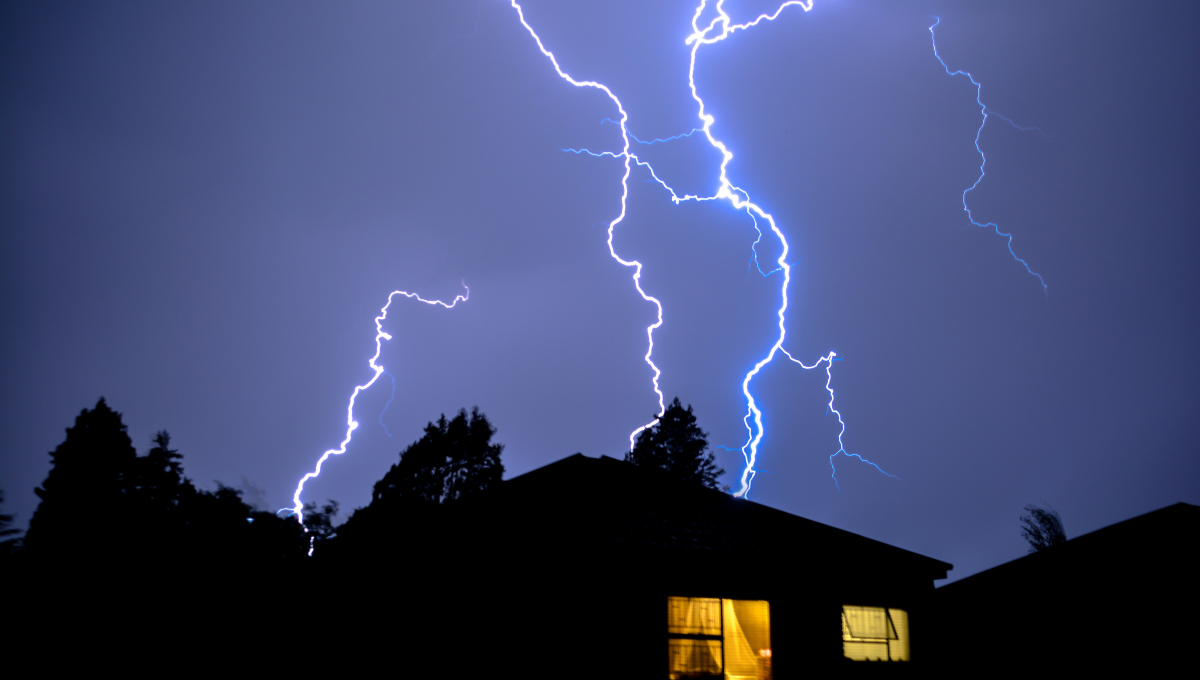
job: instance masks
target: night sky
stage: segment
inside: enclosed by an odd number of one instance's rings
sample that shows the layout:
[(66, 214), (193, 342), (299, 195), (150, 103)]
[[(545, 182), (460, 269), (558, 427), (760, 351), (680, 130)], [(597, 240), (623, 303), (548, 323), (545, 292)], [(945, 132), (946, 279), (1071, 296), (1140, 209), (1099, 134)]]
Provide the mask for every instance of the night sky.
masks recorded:
[[(387, 375), (359, 399), (356, 439), (304, 496), (354, 509), (427, 421), (476, 404), (498, 428), (508, 478), (573, 454), (622, 456), (630, 432), (658, 409), (643, 355), (654, 312), (606, 248), (606, 225), (620, 212), (621, 161), (566, 153), (563, 148), (620, 151), (616, 109), (603, 94), (563, 82), (503, 0), (429, 2), (5, 3), (0, 18), (0, 314), (3, 320), (0, 488), (24, 527), (65, 427), (102, 396), (123, 415), (139, 451), (167, 428), (194, 482), (265, 489), (261, 503), (279, 509), (322, 452), (342, 441), (349, 393), (371, 376), (375, 316), (393, 289), (449, 300), (470, 286), (470, 300), (451, 311), (397, 299), (380, 361), (396, 379), (395, 401)], [(696, 83), (716, 121), (712, 131), (735, 153), (729, 177), (777, 220), (792, 248), (787, 350), (807, 363), (836, 350), (833, 378), (847, 446), (898, 478), (839, 455), (839, 491), (829, 473), (839, 425), (826, 410), (825, 375), (777, 359), (752, 384), (767, 425), (750, 499), (955, 564), (956, 579), (1025, 554), (1018, 521), (1025, 503), (1048, 503), (1061, 514), (1069, 538), (1178, 501), (1200, 503), (1200, 295), (1197, 181), (1200, 6), (1175, 2), (817, 2), (700, 51)], [(617, 253), (645, 264), (642, 285), (665, 306), (654, 349), (664, 394), (691, 404), (711, 443), (738, 449), (746, 438), (740, 380), (775, 340), (780, 277), (752, 270), (753, 223), (723, 201), (675, 206), (643, 169), (632, 174), (627, 218), (615, 231)], [(699, 125), (686, 82), (693, 2), (526, 1), (526, 17), (569, 74), (606, 83), (626, 105), (630, 132), (646, 140), (684, 133)], [(974, 138), (982, 118), (969, 80), (945, 74), (929, 43), (935, 15), (942, 58), (976, 76), (989, 109), (1046, 132), (1022, 132), (992, 116), (981, 136), (988, 174), (968, 199), (978, 221), (998, 223), (1048, 288), (1025, 271), (994, 232), (969, 225), (960, 196), (980, 173)], [(698, 136), (637, 150), (680, 191), (715, 192), (719, 156)], [(733, 20), (746, 21), (773, 4), (728, 0)], [(717, 452), (735, 487), (741, 453)], [(780, 251), (769, 234), (759, 248), (765, 270)]]

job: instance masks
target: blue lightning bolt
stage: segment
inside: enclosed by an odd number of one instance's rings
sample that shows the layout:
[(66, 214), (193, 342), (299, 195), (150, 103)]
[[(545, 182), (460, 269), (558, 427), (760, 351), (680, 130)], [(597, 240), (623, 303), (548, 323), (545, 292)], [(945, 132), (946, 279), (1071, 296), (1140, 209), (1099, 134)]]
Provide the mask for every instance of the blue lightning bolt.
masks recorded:
[[(841, 429), (838, 436), (839, 448), (830, 458), (831, 465), (838, 454), (854, 457), (884, 471), (859, 455), (846, 452), (842, 441), (846, 425), (833, 404), (831, 365), (837, 353), (831, 352), (809, 367), (782, 349), (786, 336), (786, 315), (791, 266), (786, 262), (789, 246), (772, 215), (751, 201), (747, 192), (733, 184), (728, 178), (727, 168), (734, 154), (711, 133), (716, 119), (708, 113), (695, 83), (696, 56), (701, 46), (720, 42), (737, 31), (748, 29), (764, 21), (773, 21), (788, 7), (797, 6), (808, 12), (812, 7), (812, 0), (783, 2), (771, 15), (765, 13), (746, 23), (734, 24), (723, 8), (724, 0), (718, 0), (715, 6), (716, 17), (703, 29), (699, 24), (709, 0), (701, 0), (692, 19), (692, 32), (684, 43), (691, 46), (688, 79), (691, 94), (697, 105), (701, 127), (683, 135), (641, 142), (628, 131), (628, 116), (622, 103), (608, 87), (593, 81), (578, 81), (564, 72), (555, 58), (525, 19), (517, 0), (510, 0), (522, 24), (534, 39), (542, 53), (550, 60), (559, 76), (576, 87), (590, 87), (602, 90), (613, 102), (620, 113), (620, 121), (606, 120), (620, 125), (623, 143), (621, 152), (595, 152), (585, 149), (562, 149), (573, 153), (621, 159), (624, 165), (620, 214), (608, 226), (608, 244), (611, 256), (624, 266), (635, 267), (634, 282), (639, 294), (646, 300), (655, 304), (658, 314), (656, 323), (647, 328), (649, 347), (645, 359), (654, 371), (654, 390), (659, 399), (659, 417), (663, 412), (663, 396), (659, 388), (660, 371), (652, 361), (653, 331), (662, 325), (662, 304), (644, 292), (640, 284), (642, 263), (620, 259), (613, 247), (613, 235), (616, 225), (623, 221), (627, 212), (628, 182), (634, 164), (647, 169), (652, 179), (669, 192), (672, 202), (726, 200), (737, 210), (747, 212), (758, 235), (752, 247), (752, 263), (757, 266), (757, 246), (763, 236), (758, 221), (764, 221), (782, 246), (777, 262), (778, 267), (768, 272), (758, 271), (766, 277), (777, 272), (783, 273), (780, 289), (781, 303), (777, 312), (778, 336), (764, 357), (755, 364), (742, 380), (742, 391), (747, 403), (747, 412), (743, 420), (747, 430), (747, 441), (741, 448), (745, 463), (736, 497), (747, 497), (753, 481), (758, 452), (764, 433), (761, 411), (750, 389), (753, 380), (780, 352), (807, 371), (826, 363), (827, 380), (826, 387), (830, 395), (829, 409), (838, 416)], [(646, 144), (662, 143), (692, 135), (697, 131), (703, 132), (710, 145), (721, 153), (717, 192), (710, 196), (678, 193), (658, 175), (650, 165), (631, 151), (630, 139)], [(658, 423), (657, 419), (636, 429), (630, 435), (631, 449), (639, 432)]]
[(386, 371), (383, 372), (391, 379), (392, 387), (391, 394), (383, 409), (381, 411), (378, 420), (388, 437), (391, 438), (391, 434), (383, 420), (384, 415), (394, 400), (396, 391), (396, 382), (395, 377)]
[[(460, 302), (469, 300), (469, 288), (463, 283), (466, 293), (458, 295), (449, 303), (438, 300), (427, 300), (416, 294), (398, 290), (391, 292), (375, 321), (376, 331), (375, 341), (376, 351), (367, 363), (374, 373), (366, 383), (355, 387), (350, 398), (347, 413), (347, 428), (344, 438), (338, 448), (325, 451), (319, 458), (313, 471), (304, 475), (300, 480), (293, 496), (294, 507), (281, 510), (276, 514), (284, 517), (295, 515), (303, 526), (303, 504), (301, 497), (306, 482), (319, 476), (323, 465), (331, 456), (344, 454), (352, 438), (352, 434), (359, 424), (354, 418), (354, 406), (360, 393), (370, 388), (385, 371), (384, 367), (376, 363), (381, 353), (383, 340), (391, 340), (392, 336), (383, 330), (382, 324), (395, 297), (401, 296), (427, 304), (441, 306), (447, 309), (452, 309)], [(314, 548), (310, 539), (309, 556)]]
[[(731, 182), (728, 177), (727, 168), (734, 155), (726, 145), (714, 137), (712, 131), (716, 118), (708, 113), (695, 82), (695, 70), (697, 54), (701, 46), (713, 44), (724, 40), (738, 30), (746, 30), (764, 21), (774, 21), (788, 6), (799, 6), (806, 12), (812, 9), (812, 1), (802, 2), (794, 0), (781, 4), (773, 14), (763, 14), (744, 24), (734, 24), (723, 8), (724, 0), (718, 0), (715, 7), (716, 15), (704, 29), (698, 24), (707, 4), (707, 0), (701, 0), (693, 16), (692, 24), (693, 32), (685, 41), (692, 47), (690, 56), (688, 78), (690, 91), (698, 107), (698, 116), (702, 123), (702, 128), (710, 144), (722, 154), (722, 160), (719, 169), (719, 186), (715, 198), (727, 199), (737, 209), (746, 211), (750, 215), (761, 240), (758, 219), (764, 220), (780, 243), (781, 252), (776, 262), (784, 275), (780, 289), (781, 303), (777, 313), (779, 334), (765, 356), (743, 377), (742, 390), (747, 406), (747, 412), (743, 419), (748, 438), (741, 449), (745, 464), (740, 480), (741, 488), (733, 495), (747, 498), (756, 473), (754, 468), (758, 455), (758, 450), (765, 432), (762, 420), (762, 413), (750, 389), (751, 382), (780, 352), (806, 370), (814, 369), (823, 362), (827, 364), (827, 374), (831, 382), (832, 359), (837, 355), (833, 352), (809, 366), (796, 359), (782, 347), (786, 337), (786, 315), (791, 268), (786, 260), (789, 249), (787, 240), (771, 215), (750, 200), (748, 193)], [(841, 430), (838, 436), (840, 453), (845, 451), (842, 443), (845, 427), (841, 414), (837, 411)], [(833, 391), (827, 382), (827, 388), (831, 396), (829, 407), (833, 411)], [(672, 191), (673, 200), (679, 201)]]
[[(645, 141), (638, 138), (630, 132), (628, 136), (636, 142), (643, 145), (651, 145), (669, 142), (690, 137), (701, 130), (700, 128), (693, 128), (690, 132), (684, 133), (664, 138), (657, 138), (649, 141)], [(618, 124), (618, 122), (608, 118), (601, 119), (601, 124), (605, 123)]]
[(952, 71), (937, 51), (935, 28), (940, 24), (940, 18), (935, 17), (935, 22), (929, 28), (934, 55), (941, 64), (948, 75), (953, 76), (963, 75), (967, 77), (976, 90), (976, 101), (981, 110), (982, 120), (975, 137), (974, 143), (981, 160), (979, 176), (971, 186), (964, 190), (962, 197), (963, 209), (972, 225), (983, 228), (991, 228), (999, 235), (1005, 238), (1010, 255), (1026, 269), (1028, 273), (1037, 278), (1042, 286), (1045, 294), (1049, 290), (1043, 278), (1039, 273), (1033, 271), (1025, 260), (1016, 255), (1012, 248), (1013, 234), (1002, 232), (996, 223), (979, 223), (974, 218), (967, 202), (967, 195), (977, 187), (985, 176), (986, 157), (980, 145), (980, 137), (990, 115), (995, 115), (1021, 131), (1036, 131), (1044, 137), (1050, 136), (1037, 127), (1025, 127), (1002, 115), (989, 109), (981, 100), (981, 84), (974, 79), (970, 72), (959, 70)]
[(875, 467), (879, 472), (889, 477), (898, 478), (885, 471), (876, 464), (855, 453), (846, 452), (843, 440), (846, 426), (841, 414), (834, 406), (835, 395), (832, 385), (832, 362), (842, 360), (837, 358), (836, 352), (831, 352), (817, 361), (813, 366), (806, 366), (785, 350), (781, 349), (784, 354), (792, 361), (800, 365), (807, 370), (814, 369), (822, 363), (826, 364), (827, 379), (825, 384), (825, 388), (829, 395), (829, 401), (827, 405), (827, 413), (833, 413), (838, 419), (840, 426), (838, 437), (839, 449), (829, 457), (835, 487), (840, 491), (840, 485), (837, 480), (834, 459), (840, 454), (852, 458), (856, 458), (860, 461)]

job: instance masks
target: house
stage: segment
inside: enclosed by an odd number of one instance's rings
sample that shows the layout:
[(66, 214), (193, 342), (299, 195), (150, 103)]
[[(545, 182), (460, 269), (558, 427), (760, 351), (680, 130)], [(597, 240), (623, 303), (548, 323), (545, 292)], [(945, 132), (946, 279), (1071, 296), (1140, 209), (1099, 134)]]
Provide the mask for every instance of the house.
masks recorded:
[[(591, 458), (577, 454), (505, 482), (477, 497), (461, 502), (431, 531), (404, 543), (422, 563), (441, 591), (462, 583), (461, 597), (447, 606), (458, 612), (443, 625), (485, 631), (494, 654), (519, 653), (530, 670), (558, 669), (561, 677), (732, 678), (791, 678), (811, 675), (815, 669), (854, 670), (856, 660), (885, 662), (865, 665), (891, 675), (880, 666), (921, 668), (930, 646), (927, 605), (937, 579), (946, 578), (949, 564), (715, 490), (673, 481), (658, 473), (607, 457)], [(470, 585), (483, 567), (489, 581), (504, 584), (483, 596)]]
[(1139, 675), (1157, 667), (1165, 670), (1194, 655), (1200, 626), (1196, 551), (1200, 536), (1200, 507), (1179, 503), (1098, 530), (941, 587), (936, 591), (932, 610), (935, 623), (930, 654), (946, 675), (984, 664), (992, 668), (1019, 670), (1026, 674), (1110, 672), (1117, 666), (1139, 668)]
[(774, 678), (921, 675), (933, 659), (929, 600), (952, 565), (711, 489), (680, 483), (616, 459), (576, 454), (419, 517), (397, 518), (370, 542), (371, 552), (340, 556), (319, 551), (312, 560), (150, 564), (65, 564), (54, 570), (30, 569), (12, 578), (11, 620), (22, 622), (10, 645), (49, 668), (87, 668), (96, 663), (158, 676), (183, 669), (305, 677), (379, 675), (462, 678)]

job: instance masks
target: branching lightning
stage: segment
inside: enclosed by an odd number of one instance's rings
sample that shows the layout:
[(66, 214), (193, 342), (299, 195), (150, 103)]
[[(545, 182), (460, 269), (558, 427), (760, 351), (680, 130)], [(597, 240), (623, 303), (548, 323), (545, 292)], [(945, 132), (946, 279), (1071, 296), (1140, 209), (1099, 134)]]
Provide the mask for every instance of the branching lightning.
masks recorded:
[[(370, 388), (385, 371), (384, 367), (376, 363), (380, 356), (382, 348), (382, 341), (391, 340), (392, 336), (383, 330), (383, 324), (393, 300), (396, 296), (401, 296), (427, 304), (441, 306), (447, 309), (452, 309), (460, 302), (469, 300), (469, 288), (463, 283), (466, 293), (458, 295), (449, 303), (438, 300), (427, 300), (416, 294), (398, 290), (390, 293), (385, 304), (375, 319), (376, 332), (375, 341), (376, 350), (368, 362), (373, 374), (367, 382), (354, 388), (349, 400), (347, 412), (347, 428), (344, 438), (338, 448), (325, 451), (318, 460), (313, 471), (304, 475), (300, 480), (293, 495), (294, 507), (278, 511), (281, 516), (295, 515), (303, 526), (303, 504), (301, 497), (306, 482), (319, 476), (323, 465), (331, 456), (344, 454), (359, 424), (354, 418), (354, 406), (360, 393)], [(313, 554), (310, 541), (309, 555)]]
[[(690, 132), (684, 133), (664, 138), (657, 138), (652, 140), (646, 141), (639, 139), (630, 132), (629, 135), (636, 143), (644, 145), (651, 145), (673, 141), (690, 137), (701, 130), (700, 128), (693, 128)], [(605, 118), (601, 120), (601, 124), (605, 123), (620, 124), (611, 119)]]
[[(789, 248), (786, 238), (771, 215), (750, 200), (748, 193), (730, 182), (726, 169), (733, 156), (732, 152), (711, 134), (715, 118), (707, 112), (695, 82), (696, 56), (701, 46), (720, 42), (739, 30), (746, 30), (764, 21), (774, 21), (788, 6), (799, 6), (806, 12), (812, 10), (812, 2), (789, 1), (780, 5), (773, 14), (763, 14), (745, 24), (734, 24), (723, 8), (724, 0), (718, 0), (715, 7), (716, 15), (703, 29), (699, 23), (708, 1), (701, 0), (692, 20), (693, 33), (685, 41), (692, 46), (688, 76), (690, 89), (697, 106), (703, 130), (711, 145), (722, 153), (719, 175), (719, 187), (715, 197), (729, 200), (734, 207), (750, 215), (761, 238), (757, 220), (763, 219), (780, 242), (781, 252), (776, 262), (779, 267), (771, 272), (783, 271), (783, 279), (780, 289), (781, 303), (777, 313), (779, 334), (766, 355), (746, 374), (742, 382), (742, 391), (747, 403), (747, 413), (743, 419), (748, 437), (742, 449), (745, 465), (740, 479), (741, 487), (734, 496), (747, 497), (754, 478), (759, 446), (765, 433), (761, 412), (750, 389), (751, 382), (765, 366), (773, 361), (777, 353), (782, 353), (790, 360), (806, 370), (813, 370), (822, 363), (826, 364), (827, 379), (826, 388), (830, 395), (828, 409), (837, 415), (841, 429), (838, 435), (839, 449), (829, 457), (836, 486), (836, 469), (833, 459), (840, 453), (868, 462), (857, 454), (847, 454), (843, 442), (845, 423), (841, 414), (834, 407), (834, 394), (831, 384), (832, 362), (837, 353), (831, 352), (810, 366), (798, 360), (783, 348), (786, 337), (786, 315), (791, 268), (786, 260)], [(757, 263), (757, 249), (753, 260)], [(869, 463), (882, 471), (876, 464)]]
[[(831, 352), (809, 367), (782, 348), (786, 338), (786, 315), (791, 268), (787, 261), (789, 246), (772, 215), (750, 200), (748, 193), (730, 181), (726, 170), (734, 154), (711, 132), (716, 119), (707, 111), (695, 82), (696, 56), (701, 46), (720, 42), (739, 30), (746, 30), (764, 21), (774, 21), (787, 7), (796, 6), (807, 12), (812, 9), (812, 0), (790, 0), (781, 4), (774, 13), (761, 15), (747, 23), (735, 24), (723, 8), (724, 0), (717, 0), (715, 7), (716, 16), (704, 28), (700, 26), (701, 18), (708, 6), (708, 0), (701, 0), (692, 19), (692, 32), (684, 43), (691, 46), (688, 79), (691, 94), (697, 105), (701, 127), (682, 135), (642, 142), (628, 131), (628, 116), (622, 103), (608, 87), (593, 81), (579, 81), (566, 74), (529, 24), (516, 0), (510, 0), (522, 24), (534, 39), (542, 53), (550, 60), (559, 76), (576, 87), (590, 87), (602, 90), (613, 102), (620, 113), (620, 121), (605, 120), (620, 125), (623, 144), (621, 152), (595, 152), (585, 149), (563, 149), (572, 153), (621, 159), (624, 165), (620, 214), (608, 226), (608, 244), (611, 256), (624, 266), (636, 268), (633, 278), (639, 294), (657, 307), (657, 321), (647, 328), (649, 346), (645, 359), (654, 371), (654, 390), (659, 399), (659, 417), (664, 412), (663, 396), (659, 386), (660, 371), (653, 362), (653, 331), (663, 324), (662, 304), (642, 289), (640, 282), (642, 264), (636, 261), (626, 261), (617, 255), (613, 246), (613, 234), (616, 227), (626, 216), (631, 164), (646, 168), (653, 180), (669, 192), (672, 202), (726, 200), (736, 209), (748, 213), (759, 236), (752, 245), (752, 262), (764, 277), (782, 271), (780, 291), (781, 303), (777, 312), (778, 336), (765, 355), (744, 377), (741, 389), (747, 404), (747, 412), (743, 420), (747, 430), (747, 441), (741, 448), (745, 464), (735, 496), (747, 497), (753, 481), (758, 453), (764, 434), (762, 413), (750, 389), (753, 380), (780, 352), (807, 371), (825, 363), (827, 375), (826, 388), (830, 393), (829, 409), (837, 415), (841, 429), (838, 435), (839, 449), (830, 456), (836, 486), (835, 456), (843, 454), (883, 469), (858, 455), (847, 453), (842, 442), (846, 423), (833, 405), (831, 367), (836, 353)], [(710, 145), (721, 154), (717, 191), (709, 196), (679, 193), (660, 177), (649, 164), (631, 151), (630, 139), (642, 144), (656, 144), (690, 136), (698, 131), (703, 132)], [(782, 246), (776, 268), (766, 273), (758, 266), (757, 246), (763, 236), (758, 221), (763, 220)], [(630, 438), (631, 449), (639, 432), (658, 423), (656, 419), (632, 431)]]
[[(726, 200), (734, 209), (747, 213), (758, 236), (751, 245), (751, 263), (765, 279), (781, 272), (780, 304), (776, 312), (778, 334), (767, 351), (744, 376), (740, 387), (746, 403), (745, 425), (748, 437), (740, 449), (745, 464), (735, 496), (747, 498), (757, 471), (755, 467), (765, 432), (763, 414), (750, 388), (757, 375), (780, 354), (807, 371), (825, 365), (828, 412), (839, 419), (838, 448), (829, 458), (833, 479), (837, 487), (835, 459), (840, 454), (875, 467), (880, 473), (895, 478), (874, 463), (844, 448), (845, 420), (835, 406), (835, 394), (832, 384), (832, 364), (841, 360), (833, 350), (808, 366), (782, 347), (786, 341), (788, 297), (792, 266), (787, 261), (790, 246), (773, 216), (751, 200), (747, 191), (733, 184), (726, 173), (734, 153), (712, 133), (716, 118), (708, 112), (695, 83), (696, 57), (701, 47), (721, 42), (737, 32), (777, 19), (787, 8), (795, 6), (807, 12), (812, 9), (812, 0), (787, 0), (772, 13), (765, 13), (745, 23), (734, 23), (723, 7), (725, 0), (717, 0), (712, 8), (715, 15), (704, 27), (699, 24), (711, 0), (700, 0), (691, 22), (692, 32), (684, 41), (690, 48), (688, 83), (701, 125), (683, 134), (647, 140), (639, 139), (628, 130), (628, 115), (622, 101), (604, 84), (589, 80), (578, 80), (565, 72), (526, 19), (518, 0), (509, 0), (519, 20), (561, 78), (575, 87), (601, 90), (617, 108), (619, 120), (605, 118), (601, 122), (619, 126), (623, 145), (619, 152), (595, 152), (585, 149), (562, 149), (571, 153), (621, 159), (623, 166), (619, 214), (607, 224), (607, 243), (610, 256), (623, 267), (631, 268), (634, 286), (641, 298), (655, 306), (655, 321), (646, 328), (648, 348), (643, 359), (653, 372), (652, 385), (658, 400), (658, 417), (634, 430), (629, 437), (631, 450), (640, 432), (657, 424), (666, 407), (659, 383), (662, 373), (653, 360), (655, 330), (663, 325), (663, 304), (644, 290), (641, 283), (643, 264), (636, 260), (627, 260), (618, 255), (613, 243), (615, 231), (627, 216), (630, 178), (635, 165), (648, 171), (651, 181), (666, 189), (674, 203)], [(647, 145), (663, 144), (689, 137), (702, 132), (711, 147), (721, 154), (716, 192), (711, 195), (680, 194), (658, 175), (652, 166), (632, 151), (632, 144)], [(323, 465), (331, 456), (345, 454), (359, 423), (353, 418), (357, 397), (387, 372), (378, 362), (384, 341), (393, 339), (382, 327), (394, 298), (399, 296), (450, 309), (469, 299), (469, 288), (450, 302), (427, 300), (414, 293), (393, 290), (376, 318), (375, 354), (367, 361), (373, 376), (365, 383), (354, 388), (348, 403), (345, 437), (337, 448), (323, 452), (313, 471), (302, 476), (293, 495), (293, 507), (279, 511), (280, 516), (295, 515), (303, 526), (302, 495), (306, 482), (319, 476)], [(935, 56), (950, 76), (965, 75), (976, 88), (976, 100), (983, 118), (974, 142), (981, 159), (979, 178), (962, 193), (964, 211), (973, 226), (990, 228), (1007, 239), (1009, 253), (1046, 287), (1043, 278), (1012, 250), (1013, 235), (1002, 232), (996, 223), (980, 223), (974, 219), (966, 199), (985, 177), (986, 158), (980, 146), (980, 137), (990, 115), (995, 115), (1018, 129), (1046, 134), (1038, 127), (1023, 127), (1006, 117), (989, 109), (981, 100), (981, 86), (968, 71), (952, 71), (937, 52), (935, 29), (940, 23), (939, 18), (929, 27)], [(765, 224), (780, 244), (781, 251), (772, 270), (764, 271), (758, 260), (758, 247), (764, 235), (761, 225)], [(378, 420), (390, 438), (382, 418), (395, 397), (396, 379), (389, 373), (393, 391)]]
[(845, 423), (840, 412), (834, 406), (835, 395), (832, 385), (832, 361), (838, 361), (836, 352), (830, 352), (827, 356), (823, 357), (811, 366), (806, 366), (781, 347), (781, 352), (785, 354), (788, 359), (800, 365), (807, 370), (814, 369), (825, 362), (827, 378), (825, 388), (830, 398), (827, 404), (827, 412), (832, 413), (837, 417), (840, 427), (838, 435), (839, 449), (829, 456), (835, 486), (841, 491), (836, 476), (836, 468), (834, 464), (834, 459), (837, 455), (841, 454), (858, 460), (874, 467), (881, 473), (889, 477), (898, 478), (886, 472), (876, 464), (855, 453), (850, 453), (845, 450), (843, 439), (845, 431)]
[(1026, 269), (1028, 273), (1037, 278), (1043, 287), (1043, 291), (1047, 292), (1047, 286), (1042, 276), (1031, 269), (1027, 262), (1015, 254), (1012, 247), (1013, 234), (1002, 232), (996, 222), (982, 223), (975, 220), (967, 202), (967, 195), (977, 187), (985, 176), (986, 157), (980, 145), (980, 137), (990, 115), (995, 115), (1021, 131), (1036, 131), (1044, 137), (1050, 136), (1037, 127), (1023, 127), (1009, 118), (989, 109), (981, 100), (981, 84), (974, 79), (970, 72), (959, 70), (952, 71), (937, 51), (935, 28), (940, 24), (940, 18), (935, 17), (935, 22), (929, 28), (934, 55), (941, 64), (948, 75), (953, 76), (963, 75), (967, 77), (976, 90), (976, 101), (980, 108), (982, 119), (974, 140), (975, 147), (980, 157), (979, 176), (972, 185), (963, 191), (962, 197), (963, 209), (972, 225), (983, 228), (991, 228), (999, 235), (1005, 238), (1010, 255)]
[[(622, 189), (619, 215), (610, 222), (607, 229), (607, 243), (611, 257), (623, 266), (634, 269), (633, 280), (636, 290), (643, 299), (656, 305), (656, 321), (647, 327), (648, 349), (644, 359), (653, 371), (652, 385), (659, 404), (658, 416), (662, 415), (665, 410), (664, 398), (659, 385), (661, 371), (652, 360), (654, 344), (653, 333), (663, 322), (663, 309), (660, 301), (646, 293), (641, 285), (642, 264), (635, 260), (625, 260), (616, 253), (613, 244), (614, 233), (617, 225), (625, 219), (629, 192), (628, 182), (631, 172), (631, 160), (636, 159), (630, 151), (631, 137), (627, 129), (628, 115), (621, 102), (607, 86), (597, 82), (576, 80), (562, 69), (553, 53), (548, 50), (532, 27), (526, 20), (522, 9), (516, 0), (510, 0), (510, 4), (516, 11), (520, 22), (534, 40), (542, 54), (547, 57), (560, 77), (577, 88), (592, 88), (602, 91), (614, 104), (620, 114), (619, 125), (623, 142), (622, 153), (612, 155), (623, 159), (624, 171), (621, 182)], [(658, 417), (635, 430), (629, 435), (631, 450), (638, 433), (658, 423)]]

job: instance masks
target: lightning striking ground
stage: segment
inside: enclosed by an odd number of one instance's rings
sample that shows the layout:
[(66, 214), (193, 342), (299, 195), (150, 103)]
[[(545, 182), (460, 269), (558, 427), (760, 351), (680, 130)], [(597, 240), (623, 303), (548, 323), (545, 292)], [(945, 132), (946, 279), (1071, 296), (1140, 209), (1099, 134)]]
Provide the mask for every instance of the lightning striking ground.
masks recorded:
[[(281, 510), (278, 514), (285, 516), (295, 515), (303, 526), (303, 504), (301, 497), (306, 482), (319, 476), (323, 465), (331, 456), (344, 454), (352, 438), (352, 434), (359, 424), (354, 418), (354, 408), (356, 400), (360, 393), (370, 388), (385, 371), (384, 367), (376, 363), (381, 353), (383, 340), (391, 340), (392, 336), (383, 330), (382, 324), (395, 297), (401, 296), (427, 304), (452, 309), (460, 302), (469, 300), (470, 289), (464, 284), (465, 294), (458, 295), (449, 303), (438, 300), (427, 300), (414, 293), (399, 290), (391, 292), (375, 321), (376, 330), (374, 355), (367, 362), (373, 373), (370, 379), (365, 383), (355, 387), (350, 397), (347, 412), (347, 428), (344, 438), (338, 448), (325, 451), (318, 460), (313, 471), (304, 475), (300, 480), (293, 495), (294, 507)], [(312, 545), (310, 540), (309, 556), (312, 554)]]
[[(786, 315), (791, 268), (787, 261), (789, 246), (772, 215), (751, 201), (748, 193), (730, 181), (726, 170), (734, 154), (711, 133), (715, 119), (707, 110), (695, 83), (696, 56), (700, 47), (722, 41), (737, 31), (749, 29), (764, 21), (774, 21), (787, 7), (798, 6), (806, 12), (812, 10), (812, 0), (783, 2), (771, 15), (765, 13), (746, 23), (735, 24), (723, 8), (724, 0), (717, 0), (714, 9), (717, 15), (702, 29), (699, 22), (708, 6), (708, 0), (701, 0), (692, 18), (692, 32), (684, 43), (691, 46), (688, 79), (691, 94), (697, 105), (701, 127), (682, 135), (642, 142), (628, 131), (628, 115), (622, 103), (608, 87), (594, 81), (579, 81), (566, 74), (529, 24), (516, 0), (510, 0), (522, 24), (534, 39), (542, 53), (550, 60), (559, 76), (576, 87), (590, 87), (602, 90), (613, 102), (620, 113), (620, 121), (606, 120), (620, 125), (623, 143), (621, 152), (595, 152), (585, 149), (563, 149), (572, 153), (621, 159), (624, 165), (620, 213), (608, 226), (608, 244), (611, 256), (624, 266), (635, 267), (634, 284), (642, 298), (656, 305), (657, 321), (647, 328), (649, 346), (645, 359), (654, 371), (653, 387), (659, 401), (659, 417), (664, 411), (663, 396), (658, 383), (661, 373), (653, 361), (653, 331), (663, 324), (662, 304), (643, 290), (640, 283), (642, 264), (636, 261), (627, 261), (618, 256), (613, 246), (614, 229), (626, 216), (632, 164), (646, 168), (653, 180), (669, 192), (673, 202), (727, 200), (735, 209), (746, 212), (753, 222), (758, 237), (752, 245), (752, 263), (758, 267), (757, 246), (763, 236), (758, 220), (765, 222), (780, 244), (781, 252), (776, 262), (778, 267), (768, 272), (758, 271), (765, 277), (782, 271), (780, 291), (781, 303), (777, 313), (778, 336), (763, 358), (743, 377), (742, 390), (748, 408), (743, 421), (747, 430), (747, 441), (741, 448), (745, 464), (735, 496), (746, 497), (752, 485), (759, 448), (765, 432), (761, 411), (750, 388), (752, 381), (780, 352), (808, 371), (825, 363), (827, 375), (826, 389), (830, 392), (829, 409), (838, 416), (841, 429), (838, 435), (839, 449), (829, 457), (836, 485), (835, 457), (839, 454), (860, 459), (886, 474), (879, 466), (857, 455), (846, 452), (843, 442), (845, 422), (833, 405), (831, 366), (836, 355), (833, 351), (809, 367), (782, 348), (786, 338)], [(663, 143), (691, 135), (698, 131), (703, 132), (710, 145), (721, 153), (717, 192), (709, 196), (678, 193), (654, 171), (653, 167), (631, 151), (630, 140), (645, 144)], [(631, 450), (639, 432), (658, 423), (657, 419), (632, 431), (630, 438)]]
[(967, 77), (976, 90), (976, 101), (980, 108), (982, 119), (974, 140), (976, 150), (980, 157), (979, 176), (972, 185), (963, 191), (962, 197), (963, 209), (972, 225), (983, 228), (991, 228), (999, 235), (1005, 238), (1010, 255), (1026, 269), (1028, 273), (1037, 278), (1042, 285), (1044, 293), (1048, 291), (1047, 285), (1040, 274), (1032, 270), (1026, 261), (1016, 255), (1012, 246), (1013, 234), (1002, 232), (997, 224), (992, 222), (982, 223), (975, 220), (967, 202), (967, 195), (977, 187), (985, 176), (986, 157), (980, 145), (980, 137), (990, 115), (995, 115), (1020, 131), (1036, 131), (1044, 137), (1050, 137), (1038, 127), (1025, 127), (1018, 124), (1011, 119), (989, 109), (981, 100), (981, 84), (974, 79), (971, 73), (960, 70), (952, 71), (940, 55), (937, 50), (935, 29), (940, 23), (940, 18), (935, 17), (935, 23), (929, 26), (934, 56), (941, 64), (948, 75), (953, 76), (963, 75)]

